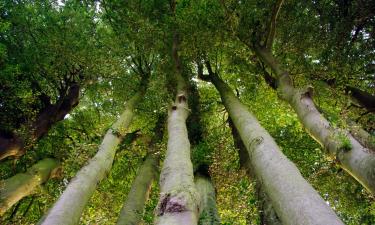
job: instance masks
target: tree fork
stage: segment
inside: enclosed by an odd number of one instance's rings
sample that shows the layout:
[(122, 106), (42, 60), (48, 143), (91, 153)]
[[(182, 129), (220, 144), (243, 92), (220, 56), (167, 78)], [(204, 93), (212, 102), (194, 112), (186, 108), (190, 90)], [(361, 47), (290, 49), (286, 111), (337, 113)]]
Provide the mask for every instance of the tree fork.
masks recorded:
[(267, 65), (272, 69), (277, 76), (277, 88), (280, 98), (288, 102), (297, 114), (300, 121), (309, 133), (319, 144), (323, 146), (327, 154), (336, 160), (341, 167), (345, 170), (367, 189), (371, 194), (375, 194), (375, 154), (369, 149), (358, 141), (348, 131), (333, 128), (325, 117), (317, 109), (313, 100), (312, 95), (311, 88), (303, 89), (298, 89), (294, 87), (288, 72), (282, 69), (270, 51), (267, 49), (258, 45), (254, 45), (254, 50), (258, 57)]

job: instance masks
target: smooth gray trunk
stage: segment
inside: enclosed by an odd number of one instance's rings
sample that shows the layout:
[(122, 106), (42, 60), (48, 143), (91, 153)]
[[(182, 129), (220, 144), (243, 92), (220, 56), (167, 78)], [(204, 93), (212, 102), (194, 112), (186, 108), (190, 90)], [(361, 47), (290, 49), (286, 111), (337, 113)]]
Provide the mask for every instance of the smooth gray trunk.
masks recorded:
[(250, 180), (255, 180), (256, 182), (257, 196), (259, 204), (258, 208), (260, 216), (261, 225), (280, 225), (282, 224), (279, 218), (272, 205), (272, 202), (264, 191), (262, 186), (260, 182), (256, 180), (255, 175), (252, 168), (251, 169), (251, 164), (248, 153), (245, 146), (242, 141), (240, 136), (230, 117), (229, 116), (228, 121), (231, 130), (235, 146), (238, 150), (239, 158), (241, 168), (245, 169), (248, 176)]
[(354, 138), (350, 132), (332, 127), (326, 118), (318, 111), (312, 98), (312, 87), (308, 87), (303, 89), (298, 89), (294, 87), (288, 72), (282, 69), (272, 54), (268, 49), (256, 45), (254, 49), (260, 59), (272, 69), (277, 76), (277, 87), (280, 98), (288, 102), (297, 114), (300, 121), (311, 136), (325, 149), (327, 154), (338, 162), (341, 167), (345, 170), (366, 188), (370, 193), (375, 194), (375, 155), (367, 148)]
[(41, 184), (45, 182), (50, 178), (56, 175), (58, 171), (60, 164), (57, 160), (49, 158), (41, 160), (30, 168), (24, 173), (20, 173), (6, 180), (0, 181), (0, 216), (4, 214), (7, 210), (20, 200), (25, 197), (33, 193)]
[(261, 183), (263, 189), (269, 198), (277, 214), (280, 218), (283, 224), (293, 224), (326, 225), (343, 224), (333, 211), (312, 187), (302, 176), (299, 171), (293, 163), (283, 155), (279, 148), (273, 139), (243, 104), (236, 97), (228, 86), (216, 75), (212, 75), (211, 80), (219, 91), (223, 102), (239, 133), (249, 155), (250, 163), (257, 180)]
[(197, 204), (199, 197), (196, 192), (193, 173), (193, 167), (190, 158), (190, 145), (186, 126), (186, 122), (189, 112), (185, 96), (181, 91), (178, 95), (176, 100), (169, 113), (168, 122), (168, 142), (166, 155), (160, 177), (160, 190), (161, 192), (157, 211), (156, 212), (156, 224), (165, 225), (173, 225), (177, 224), (184, 225), (188, 225), (197, 224), (198, 218)]
[(199, 173), (199, 172), (195, 174), (195, 182), (196, 188), (200, 196), (200, 202), (199, 207), (200, 211), (199, 220), (199, 225), (220, 225), (220, 219), (217, 210), (216, 206), (216, 202), (215, 189), (210, 178), (206, 175)]
[(133, 118), (135, 106), (142, 98), (144, 94), (144, 90), (138, 92), (127, 102), (123, 113), (107, 132), (102, 142), (96, 155), (89, 161), (87, 165), (82, 168), (71, 181), (65, 190), (57, 201), (42, 220), (38, 223), (46, 225), (65, 225), (78, 224), (80, 218), (85, 206), (94, 192), (98, 183), (108, 174), (112, 166), (117, 147), (124, 136)]
[(186, 125), (186, 120), (190, 112), (187, 101), (188, 97), (187, 88), (187, 83), (182, 74), (182, 67), (178, 53), (178, 36), (175, 32), (174, 36), (172, 53), (175, 65), (175, 79), (177, 84), (176, 99), (169, 111), (168, 118), (168, 139), (167, 150), (160, 177), (160, 196), (155, 218), (155, 224), (162, 225), (196, 225), (198, 221), (198, 210), (199, 196), (195, 188), (193, 167), (190, 156), (190, 143), (188, 137), (188, 133)]
[(141, 223), (144, 210), (145, 203), (147, 202), (152, 182), (156, 177), (158, 168), (158, 157), (154, 156), (150, 153), (145, 160), (139, 169), (136, 176), (135, 180), (133, 181), (131, 189), (123, 206), (116, 224), (120, 225), (137, 225)]

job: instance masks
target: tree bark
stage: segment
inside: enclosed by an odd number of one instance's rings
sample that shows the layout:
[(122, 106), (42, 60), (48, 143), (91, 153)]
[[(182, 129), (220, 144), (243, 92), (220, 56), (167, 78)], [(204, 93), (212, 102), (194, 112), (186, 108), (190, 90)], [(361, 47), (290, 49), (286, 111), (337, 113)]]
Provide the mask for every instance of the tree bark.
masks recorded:
[(135, 179), (132, 184), (132, 186), (124, 205), (121, 210), (117, 223), (119, 225), (137, 225), (141, 222), (143, 214), (145, 204), (148, 199), (149, 193), (151, 187), (152, 181), (157, 177), (158, 163), (159, 159), (150, 152), (141, 166), (138, 171)]
[(45, 106), (38, 114), (34, 122), (30, 126), (28, 135), (27, 140), (24, 140), (16, 134), (5, 135), (4, 133), (0, 134), (0, 160), (1, 160), (10, 156), (19, 157), (26, 153), (25, 144), (28, 148), (45, 135), (46, 135), (53, 125), (62, 120), (70, 112), (78, 105), (79, 99), (80, 86), (74, 82), (69, 86), (67, 93), (59, 98), (55, 104), (51, 104), (48, 96), (44, 96), (44, 100)]
[(277, 88), (280, 98), (288, 102), (297, 114), (300, 121), (308, 132), (317, 142), (323, 146), (327, 154), (335, 159), (343, 169), (347, 171), (352, 176), (366, 188), (370, 193), (375, 194), (375, 155), (352, 136), (348, 131), (335, 128), (331, 126), (327, 119), (323, 117), (317, 109), (312, 98), (312, 88), (308, 87), (303, 89), (298, 89), (293, 86), (292, 81), (288, 73), (281, 68), (272, 54), (268, 49), (255, 45), (254, 50), (258, 57), (273, 70), (277, 77)]
[(283, 224), (307, 224), (312, 225), (339, 224), (343, 224), (333, 211), (302, 176), (294, 164), (284, 156), (273, 139), (248, 110), (235, 96), (230, 88), (216, 75), (211, 75), (211, 80), (220, 93), (223, 103), (234, 123), (247, 150), (249, 157), (251, 166), (257, 179), (261, 184), (265, 192), (269, 197), (276, 212)]
[[(200, 210), (199, 221), (198, 225), (220, 225), (220, 219), (217, 210), (216, 206), (216, 202), (215, 189), (212, 183), (210, 176), (208, 172), (208, 166), (201, 166), (195, 174), (195, 185), (200, 197), (199, 212)], [(201, 169), (204, 168), (204, 171)]]
[(20, 200), (25, 197), (33, 193), (36, 189), (36, 188), (49, 179), (53, 177), (58, 173), (59, 165), (60, 165), (58, 161), (50, 158), (45, 159), (41, 160), (30, 168), (24, 173), (20, 173), (6, 180), (0, 181), (0, 216), (4, 214), (7, 210)]
[(81, 169), (72, 180), (58, 200), (46, 215), (39, 223), (47, 225), (48, 224), (64, 225), (77, 224), (85, 206), (94, 192), (98, 183), (109, 173), (113, 162), (117, 147), (123, 138), (127, 129), (132, 121), (134, 114), (134, 110), (139, 101), (143, 98), (146, 88), (141, 86), (140, 90), (126, 103), (125, 109), (122, 114), (107, 132), (102, 142), (96, 155), (90, 160), (88, 164)]

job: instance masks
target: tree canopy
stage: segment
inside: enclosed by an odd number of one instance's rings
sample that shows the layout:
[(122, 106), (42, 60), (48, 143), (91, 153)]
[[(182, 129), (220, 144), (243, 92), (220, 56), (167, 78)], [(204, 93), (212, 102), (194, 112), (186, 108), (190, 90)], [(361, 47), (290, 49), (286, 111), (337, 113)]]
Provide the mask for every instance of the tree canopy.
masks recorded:
[[(80, 216), (79, 224), (115, 224), (142, 164), (154, 156), (153, 166), (161, 171), (148, 186), (150, 193), (141, 216), (144, 224), (153, 224), (157, 217), (163, 216), (163, 203), (158, 203), (163, 182), (169, 179), (165, 169), (171, 146), (171, 113), (181, 107), (185, 107), (188, 141), (195, 179), (202, 178), (200, 186), (196, 185), (197, 190), (204, 187), (216, 190), (208, 202), (216, 197), (216, 208), (211, 209), (221, 224), (267, 224), (267, 198), (262, 197), (267, 184), (258, 174), (254, 175), (254, 166), (246, 167), (243, 156), (248, 150), (241, 151), (241, 142), (245, 148), (253, 147), (236, 130), (236, 122), (213, 81), (214, 77), (220, 77), (275, 141), (281, 151), (296, 167), (344, 224), (375, 224), (375, 2), (358, 0), (317, 1), (271, 0), (226, 1), (222, 0), (145, 0), (141, 1), (99, 0), (52, 0), (46, 1), (6, 0), (0, 3), (0, 214), (9, 192), (4, 191), (15, 177), (24, 177), (42, 173), (45, 178), (11, 205), (0, 216), (0, 224), (35, 224), (46, 215), (82, 167), (95, 161), (95, 155), (104, 148), (101, 140), (108, 135), (118, 137), (119, 146), (114, 146), (112, 167), (97, 186)], [(126, 129), (116, 128), (124, 109), (128, 109), (133, 100), (137, 103), (133, 110), (134, 116)], [(53, 160), (48, 176), (38, 170), (42, 161)]]

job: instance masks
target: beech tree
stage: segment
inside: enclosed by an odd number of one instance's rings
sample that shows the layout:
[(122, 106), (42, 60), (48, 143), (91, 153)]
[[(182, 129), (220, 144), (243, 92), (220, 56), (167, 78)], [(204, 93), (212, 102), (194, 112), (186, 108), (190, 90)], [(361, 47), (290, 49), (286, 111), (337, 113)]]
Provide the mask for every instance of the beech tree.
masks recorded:
[(142, 163), (132, 184), (131, 190), (128, 194), (123, 206), (118, 217), (117, 224), (140, 224), (142, 220), (144, 208), (148, 198), (153, 180), (157, 179), (158, 171), (159, 159), (158, 150), (156, 144), (163, 138), (164, 124), (164, 120), (165, 116), (160, 115), (154, 129), (154, 134), (152, 138), (148, 138), (148, 141), (146, 137), (146, 147), (148, 147), (148, 153), (146, 157)]
[[(261, 181), (266, 194), (270, 197), (273, 206), (283, 223), (294, 223), (323, 224), (327, 223), (332, 224), (342, 224), (341, 222), (309, 184), (303, 179), (298, 170), (281, 152), (271, 136), (261, 127), (257, 121), (236, 98), (228, 86), (213, 72), (209, 62), (206, 62), (210, 80), (220, 92), (223, 103), (232, 119), (248, 152), (250, 161), (255, 174)], [(292, 181), (287, 179), (292, 177)], [(200, 76), (205, 79), (204, 75)], [(316, 215), (320, 215), (318, 219)]]
[(48, 1), (23, 1), (0, 2), (0, 224), (154, 224), (375, 224), (375, 216), (373, 196), (374, 176), (375, 115), (373, 111), (375, 46), (374, 31), (374, 3), (370, 1), (322, 1), (264, 0), (234, 1), (210, 0), (158, 1), (154, 0)]
[[(369, 149), (357, 140), (347, 131), (332, 127), (326, 119), (321, 114), (316, 107), (312, 99), (313, 93), (312, 87), (308, 86), (300, 89), (294, 87), (288, 72), (282, 68), (272, 54), (273, 39), (275, 38), (277, 16), (282, 6), (283, 1), (277, 1), (273, 11), (271, 19), (266, 29), (268, 31), (263, 39), (259, 34), (255, 34), (253, 38), (239, 34), (239, 38), (250, 48), (255, 52), (262, 62), (269, 66), (276, 76), (273, 86), (279, 91), (280, 98), (288, 102), (296, 112), (301, 122), (312, 137), (318, 141), (326, 150), (327, 154), (334, 158), (338, 164), (356, 179), (373, 194), (375, 190), (374, 175), (375, 160), (374, 155), (369, 152)], [(255, 30), (255, 32), (261, 33), (263, 31)]]
[(130, 191), (122, 209), (121, 209), (119, 217), (116, 224), (139, 224), (141, 221), (143, 213), (145, 202), (147, 201), (150, 188), (153, 180), (156, 176), (157, 168), (157, 161), (158, 161), (156, 157), (149, 154), (139, 169), (137, 176), (133, 182), (131, 191)]
[(199, 208), (200, 208), (199, 224), (205, 225), (210, 224), (220, 224), (220, 219), (217, 210), (216, 203), (215, 190), (210, 177), (207, 165), (201, 165), (197, 170), (195, 174), (195, 182), (196, 188), (199, 193), (200, 197), (200, 204)]

